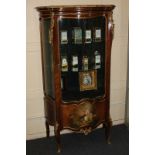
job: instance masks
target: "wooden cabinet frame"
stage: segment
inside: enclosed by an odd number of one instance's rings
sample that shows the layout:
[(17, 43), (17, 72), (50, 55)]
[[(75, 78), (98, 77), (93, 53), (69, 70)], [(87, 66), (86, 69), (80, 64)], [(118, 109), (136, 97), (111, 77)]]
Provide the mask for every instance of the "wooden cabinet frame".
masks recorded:
[[(49, 137), (49, 125), (54, 126), (54, 130), (57, 143), (57, 151), (59, 152), (61, 151), (60, 142), (60, 132), (64, 129), (69, 129), (74, 131), (83, 132), (85, 135), (91, 131), (101, 124), (105, 127), (106, 137), (107, 142), (110, 143), (110, 131), (112, 124), (110, 113), (110, 73), (111, 53), (111, 49), (114, 30), (112, 11), (115, 7), (114, 5), (99, 5), (93, 6), (86, 6), (44, 6), (36, 8), (39, 13), (40, 24), (41, 44), (42, 61), (43, 83), (44, 95), (45, 111), (45, 115), (46, 121), (45, 121), (47, 137)], [(105, 52), (106, 50), (105, 59), (105, 91), (104, 95), (92, 99), (86, 98), (82, 99), (79, 101), (73, 101), (68, 104), (62, 100), (61, 85), (61, 66), (60, 53), (60, 49), (59, 45), (61, 44), (59, 30), (59, 20), (63, 18), (74, 19), (72, 18), (79, 19), (87, 19), (97, 17), (104, 16), (106, 25), (105, 38)], [(51, 68), (53, 75), (53, 83), (52, 81), (53, 87), (53, 95), (51, 96), (48, 95), (45, 89), (46, 81), (44, 69), (44, 64), (45, 62), (44, 55), (46, 51), (44, 47), (43, 42), (45, 35), (43, 31), (45, 28), (43, 23), (45, 19), (50, 19), (51, 21), (49, 32), (49, 43), (51, 44), (51, 48), (53, 52), (53, 56), (51, 58), (52, 63)], [(76, 121), (80, 115), (81, 109), (86, 113), (84, 117), (84, 121), (80, 122)], [(78, 127), (75, 125), (79, 125)]]

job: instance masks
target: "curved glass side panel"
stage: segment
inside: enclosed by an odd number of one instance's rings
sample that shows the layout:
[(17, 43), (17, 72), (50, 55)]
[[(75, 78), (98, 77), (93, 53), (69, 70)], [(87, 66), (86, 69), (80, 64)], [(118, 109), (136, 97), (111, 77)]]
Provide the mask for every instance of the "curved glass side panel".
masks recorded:
[(41, 32), (43, 32), (42, 37), (43, 53), (43, 58), (44, 64), (43, 62), (44, 72), (45, 84), (45, 91), (46, 95), (48, 95), (52, 97), (54, 97), (53, 80), (53, 70), (51, 68), (53, 61), (52, 62), (53, 56), (53, 52), (51, 44), (49, 38), (50, 40), (49, 36), (49, 32), (51, 23), (51, 19), (47, 18), (49, 19), (44, 19), (43, 22), (43, 28), (42, 26), (43, 31)]

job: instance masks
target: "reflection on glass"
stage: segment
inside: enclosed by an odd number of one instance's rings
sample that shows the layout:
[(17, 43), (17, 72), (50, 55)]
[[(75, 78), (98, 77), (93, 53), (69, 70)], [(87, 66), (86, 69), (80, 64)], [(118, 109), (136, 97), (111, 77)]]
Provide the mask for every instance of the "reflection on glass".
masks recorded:
[(61, 89), (63, 89), (64, 88), (63, 83), (63, 78), (61, 78)]

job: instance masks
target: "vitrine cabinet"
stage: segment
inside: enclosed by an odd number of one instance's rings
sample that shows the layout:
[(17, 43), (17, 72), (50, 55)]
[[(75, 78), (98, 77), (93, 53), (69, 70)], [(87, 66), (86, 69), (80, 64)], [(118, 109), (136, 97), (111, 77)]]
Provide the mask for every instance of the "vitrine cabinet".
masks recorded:
[(58, 152), (61, 150), (60, 143), (60, 132), (64, 129), (69, 129), (75, 131), (84, 133), (86, 135), (102, 123), (105, 128), (105, 133), (107, 142), (110, 143), (110, 130), (112, 123), (110, 116), (110, 62), (111, 50), (114, 28), (112, 12), (115, 7), (114, 5), (98, 5), (93, 6), (44, 6), (35, 8), (39, 11), (41, 41), (42, 65), (44, 97), (45, 116), (46, 120), (45, 124), (47, 137), (49, 137), (49, 125), (53, 125), (57, 144)]

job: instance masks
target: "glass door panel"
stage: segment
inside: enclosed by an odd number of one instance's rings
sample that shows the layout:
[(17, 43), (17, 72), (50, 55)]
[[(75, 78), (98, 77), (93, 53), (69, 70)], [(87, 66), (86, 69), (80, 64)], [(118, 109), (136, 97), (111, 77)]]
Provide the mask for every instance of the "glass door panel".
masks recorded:
[(79, 100), (83, 98), (92, 98), (104, 95), (104, 77), (105, 71), (104, 73), (105, 65), (105, 17), (100, 17), (84, 19), (72, 19), (62, 18), (59, 22), (60, 42), (61, 68), (61, 79), (62, 95), (62, 99), (67, 102), (72, 101)]

